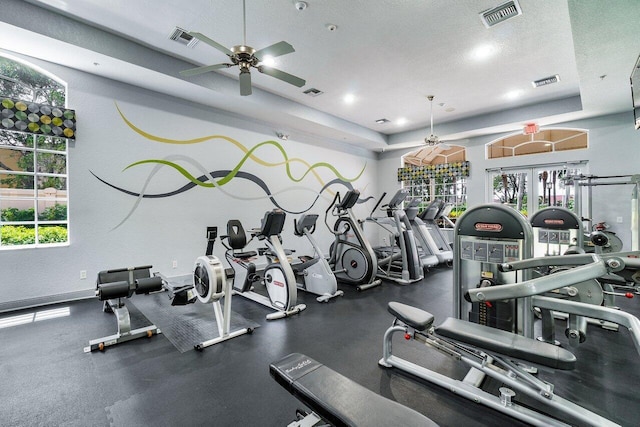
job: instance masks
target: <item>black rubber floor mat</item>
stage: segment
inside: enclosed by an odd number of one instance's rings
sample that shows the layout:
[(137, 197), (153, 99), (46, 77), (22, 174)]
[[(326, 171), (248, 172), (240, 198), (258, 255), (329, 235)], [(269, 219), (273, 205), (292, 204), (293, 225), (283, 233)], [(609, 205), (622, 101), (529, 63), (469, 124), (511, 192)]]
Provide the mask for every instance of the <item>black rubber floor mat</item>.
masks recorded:
[[(146, 318), (158, 327), (171, 343), (182, 353), (194, 349), (194, 345), (215, 338), (219, 336), (218, 329), (212, 304), (203, 304), (199, 302), (183, 306), (171, 306), (168, 291), (154, 294), (136, 296), (127, 302), (134, 305)], [(245, 318), (232, 310), (231, 315), (231, 331), (243, 328), (258, 328), (258, 324)]]

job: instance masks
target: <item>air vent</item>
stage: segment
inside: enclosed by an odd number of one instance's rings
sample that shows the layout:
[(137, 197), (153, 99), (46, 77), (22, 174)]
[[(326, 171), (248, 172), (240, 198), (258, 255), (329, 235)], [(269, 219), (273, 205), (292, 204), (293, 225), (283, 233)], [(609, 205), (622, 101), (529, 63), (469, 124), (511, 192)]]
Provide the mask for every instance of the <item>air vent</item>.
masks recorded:
[(375, 123), (379, 124), (383, 124), (391, 122), (388, 119), (384, 118), (380, 119), (375, 120)]
[(555, 75), (540, 79), (532, 82), (532, 84), (535, 88), (543, 86), (559, 82), (561, 80), (560, 79), (559, 75)]
[(197, 44), (199, 40), (190, 35), (189, 35), (187, 31), (179, 27), (175, 27), (175, 28), (169, 36), (169, 39), (173, 40), (177, 42), (185, 45), (188, 47), (193, 48)]
[(480, 13), (480, 17), (485, 27), (489, 28), (511, 18), (522, 14), (521, 8), (516, 0), (512, 0), (486, 11)]
[(306, 90), (302, 93), (315, 97), (325, 93), (315, 88), (311, 88)]

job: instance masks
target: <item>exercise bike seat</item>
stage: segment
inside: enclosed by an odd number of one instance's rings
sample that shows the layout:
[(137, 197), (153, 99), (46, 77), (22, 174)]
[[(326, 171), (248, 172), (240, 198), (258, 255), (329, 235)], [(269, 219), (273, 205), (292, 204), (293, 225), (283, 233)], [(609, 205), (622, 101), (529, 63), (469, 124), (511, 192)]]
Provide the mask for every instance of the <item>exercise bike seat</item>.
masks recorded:
[(227, 222), (227, 236), (221, 236), (221, 239), (225, 238), (227, 241), (229, 246), (232, 250), (233, 256), (237, 258), (250, 258), (258, 255), (256, 251), (242, 251), (247, 244), (246, 234), (241, 222), (238, 220), (232, 219)]
[(438, 426), (432, 420), (416, 411), (377, 394), (335, 371), (307, 356), (299, 353), (293, 353), (276, 362), (270, 364), (270, 374), (277, 382), (312, 410), (318, 416), (335, 426), (352, 426), (385, 427), (389, 426), (418, 427), (429, 427)]

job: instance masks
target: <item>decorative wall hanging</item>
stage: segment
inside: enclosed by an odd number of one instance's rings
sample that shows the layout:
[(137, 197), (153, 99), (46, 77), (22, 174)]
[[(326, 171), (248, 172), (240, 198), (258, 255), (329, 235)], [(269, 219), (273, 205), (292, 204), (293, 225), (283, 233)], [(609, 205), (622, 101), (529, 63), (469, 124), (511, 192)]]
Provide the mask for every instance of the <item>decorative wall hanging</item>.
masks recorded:
[(0, 129), (15, 131), (39, 135), (62, 137), (70, 139), (75, 139), (76, 119), (76, 115), (74, 110), (42, 104), (24, 101), (7, 97), (0, 97), (1, 111), (2, 120)]
[(414, 166), (399, 168), (397, 172), (397, 178), (398, 182), (422, 179), (439, 178), (468, 177), (470, 173), (470, 161), (465, 161), (463, 162), (459, 162), (439, 164), (434, 165)]

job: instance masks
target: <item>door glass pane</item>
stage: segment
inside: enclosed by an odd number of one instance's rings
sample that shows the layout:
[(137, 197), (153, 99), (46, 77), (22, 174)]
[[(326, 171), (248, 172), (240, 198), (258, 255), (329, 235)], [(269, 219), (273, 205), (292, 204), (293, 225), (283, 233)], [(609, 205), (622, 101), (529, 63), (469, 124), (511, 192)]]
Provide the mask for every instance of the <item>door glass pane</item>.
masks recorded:
[(559, 168), (542, 168), (535, 171), (533, 176), (538, 178), (537, 186), (538, 192), (537, 205), (536, 210), (548, 207), (563, 207), (573, 210), (573, 198), (571, 185), (566, 182), (567, 170)]
[(491, 176), (491, 180), (493, 187), (493, 202), (505, 204), (521, 212), (526, 216), (527, 212), (528, 192), (527, 173), (520, 171), (504, 171), (502, 172), (493, 172)]

